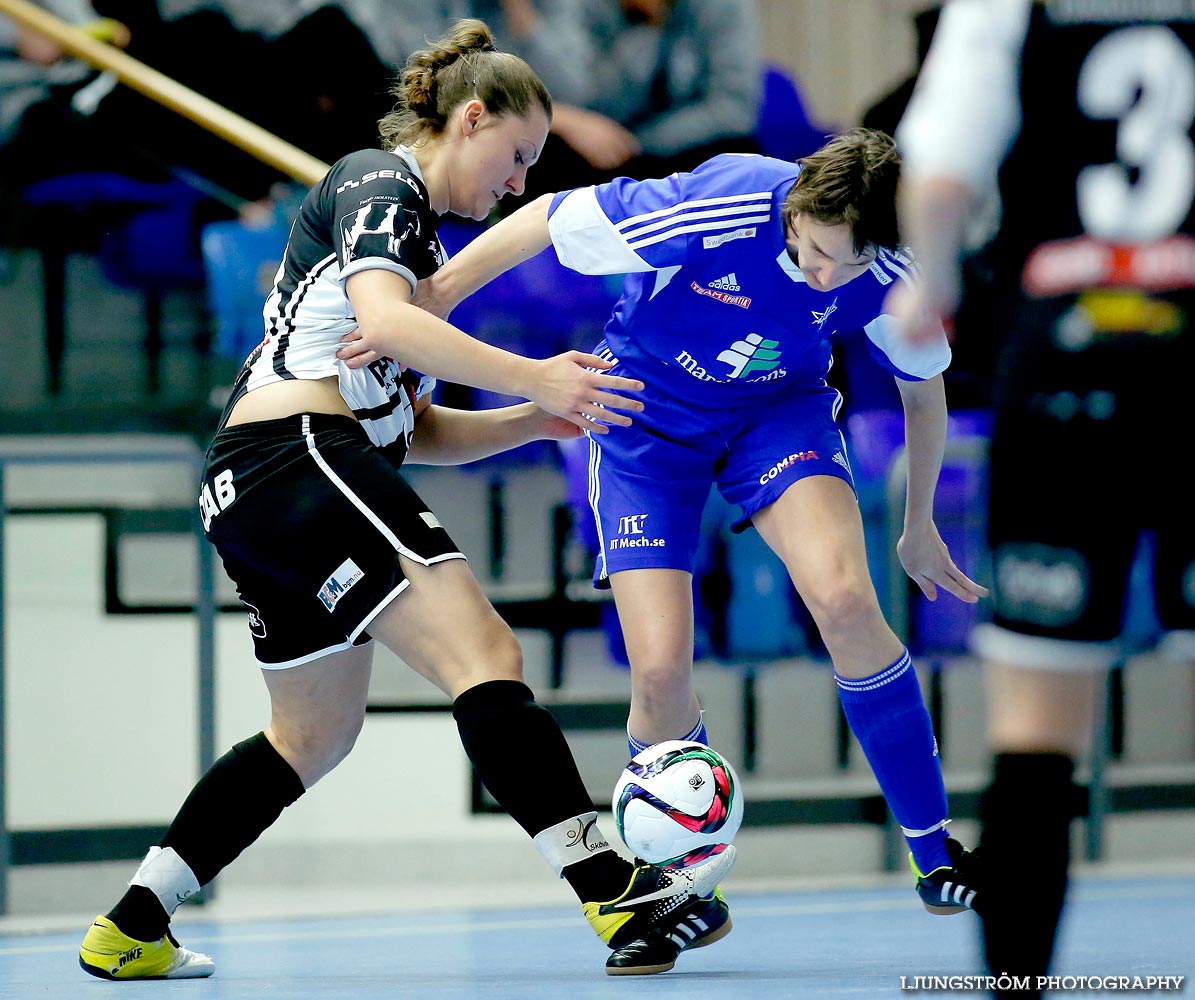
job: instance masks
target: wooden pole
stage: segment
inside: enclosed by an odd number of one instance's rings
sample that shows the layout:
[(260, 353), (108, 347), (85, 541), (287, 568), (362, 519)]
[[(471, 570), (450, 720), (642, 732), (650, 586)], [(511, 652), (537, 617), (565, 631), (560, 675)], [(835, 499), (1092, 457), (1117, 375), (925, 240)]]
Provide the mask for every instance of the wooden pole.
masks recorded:
[(79, 29), (26, 0), (0, 0), (0, 13), (7, 15), (20, 24), (52, 39), (64, 50), (103, 70), (113, 72), (120, 81), (158, 103), (180, 114), (257, 158), (308, 186), (312, 186), (327, 173), (328, 165), (266, 130), (117, 49), (92, 37)]

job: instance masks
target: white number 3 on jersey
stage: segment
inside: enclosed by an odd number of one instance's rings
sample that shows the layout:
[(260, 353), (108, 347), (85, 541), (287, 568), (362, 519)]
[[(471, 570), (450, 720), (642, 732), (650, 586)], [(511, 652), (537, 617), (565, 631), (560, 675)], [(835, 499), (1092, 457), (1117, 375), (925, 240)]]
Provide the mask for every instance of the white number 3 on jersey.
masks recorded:
[(1189, 133), (1195, 117), (1195, 57), (1170, 29), (1160, 26), (1136, 26), (1113, 32), (1095, 45), (1083, 63), (1078, 83), (1078, 104), (1090, 118), (1118, 121), (1116, 142), (1118, 162), (1085, 167), (1077, 177), (1078, 212), (1085, 229), (1092, 235), (1112, 242), (1144, 242), (1174, 234), (1190, 212), (1195, 191), (1195, 151)]

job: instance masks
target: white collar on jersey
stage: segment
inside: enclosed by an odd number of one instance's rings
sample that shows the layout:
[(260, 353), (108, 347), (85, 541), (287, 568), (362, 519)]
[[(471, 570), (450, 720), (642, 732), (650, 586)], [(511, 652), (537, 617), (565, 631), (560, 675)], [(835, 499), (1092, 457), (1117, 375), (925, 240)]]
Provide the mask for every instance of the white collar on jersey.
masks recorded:
[(426, 183), (413, 150), (410, 146), (399, 145), (391, 152), (400, 158), (408, 168), (426, 188)]
[(781, 268), (793, 281), (805, 284), (807, 284), (807, 280), (803, 272), (799, 269), (797, 265), (791, 258), (786, 248), (781, 251), (777, 259), (777, 262)]

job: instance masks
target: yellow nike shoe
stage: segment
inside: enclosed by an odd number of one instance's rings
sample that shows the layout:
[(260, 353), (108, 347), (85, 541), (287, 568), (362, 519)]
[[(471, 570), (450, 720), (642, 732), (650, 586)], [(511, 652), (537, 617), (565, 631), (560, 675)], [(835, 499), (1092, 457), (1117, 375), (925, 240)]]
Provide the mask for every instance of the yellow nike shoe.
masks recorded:
[(214, 962), (209, 956), (190, 951), (180, 946), (169, 932), (159, 940), (152, 942), (138, 941), (125, 935), (109, 918), (98, 916), (89, 929), (81, 945), (79, 963), (84, 971), (99, 978), (111, 980), (200, 978), (211, 976), (214, 971)]

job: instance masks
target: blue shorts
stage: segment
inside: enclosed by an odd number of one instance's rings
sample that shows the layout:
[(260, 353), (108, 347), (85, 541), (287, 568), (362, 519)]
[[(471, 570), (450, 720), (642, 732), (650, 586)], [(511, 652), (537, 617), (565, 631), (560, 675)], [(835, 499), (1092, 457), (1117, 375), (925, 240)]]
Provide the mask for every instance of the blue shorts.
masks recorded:
[(734, 530), (744, 530), (755, 513), (774, 502), (793, 482), (811, 475), (832, 475), (854, 486), (843, 439), (835, 418), (842, 401), (839, 392), (827, 386), (775, 394), (750, 407), (698, 408), (652, 389), (650, 378), (619, 363), (607, 373), (642, 379), (648, 388), (637, 396), (646, 406), (631, 427), (612, 426), (606, 435), (590, 435), (589, 501), (597, 522), (599, 546), (593, 585), (606, 590), (610, 574), (628, 569), (665, 568), (693, 572), (703, 511), (713, 484), (723, 497), (742, 511)]

